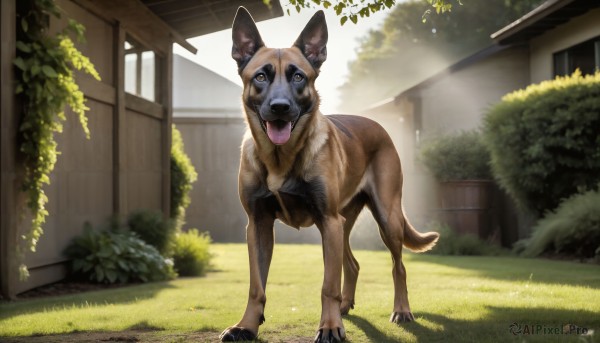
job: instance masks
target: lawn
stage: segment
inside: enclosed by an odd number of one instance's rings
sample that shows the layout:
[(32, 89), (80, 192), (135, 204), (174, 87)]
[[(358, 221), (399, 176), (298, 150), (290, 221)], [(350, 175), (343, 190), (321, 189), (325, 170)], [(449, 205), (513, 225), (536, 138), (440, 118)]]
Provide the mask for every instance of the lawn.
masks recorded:
[[(356, 256), (361, 265), (355, 308), (344, 320), (349, 342), (479, 342), (566, 341), (591, 342), (600, 340), (600, 267), (567, 262), (503, 257), (457, 257), (405, 254), (410, 302), (417, 321), (397, 326), (388, 322), (393, 300), (390, 254), (383, 251), (356, 251)], [(183, 278), (168, 282), (146, 284), (64, 296), (0, 303), (0, 341), (15, 342), (90, 341), (215, 342), (221, 330), (237, 321), (243, 312), (247, 298), (248, 284), (247, 258), (245, 244), (216, 244), (211, 247), (214, 254), (214, 271), (202, 278)], [(320, 313), (320, 292), (323, 269), (321, 247), (312, 245), (276, 245), (267, 291), (266, 323), (261, 326), (260, 340), (271, 342), (310, 342), (314, 336)], [(557, 334), (564, 326), (571, 324), (588, 333), (584, 336)], [(514, 322), (521, 327), (522, 333), (514, 335), (509, 331)]]

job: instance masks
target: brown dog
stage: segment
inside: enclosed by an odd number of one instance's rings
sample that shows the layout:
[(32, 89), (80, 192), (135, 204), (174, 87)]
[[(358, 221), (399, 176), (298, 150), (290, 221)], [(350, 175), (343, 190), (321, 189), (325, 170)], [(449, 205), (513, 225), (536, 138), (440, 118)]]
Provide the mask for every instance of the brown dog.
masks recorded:
[[(246, 310), (240, 322), (224, 331), (220, 337), (222, 341), (251, 340), (257, 338), (259, 325), (264, 321), (265, 291), (274, 242), (273, 224), (276, 218), (295, 228), (306, 227), (315, 223), (322, 235), (324, 262), (324, 279), (321, 296), (322, 312), (315, 342), (344, 341), (345, 332), (341, 316), (353, 308), (359, 266), (351, 251), (348, 238), (356, 218), (366, 204), (371, 210), (379, 226), (381, 237), (392, 254), (395, 297), (391, 321), (397, 323), (414, 320), (407, 297), (406, 274), (401, 255), (403, 245), (414, 251), (429, 250), (439, 238), (437, 233), (420, 234), (408, 222), (402, 210), (402, 175), (399, 157), (389, 136), (380, 125), (368, 119), (356, 116), (323, 116), (319, 110), (319, 97), (314, 86), (321, 65), (326, 59), (327, 28), (323, 12), (319, 11), (313, 16), (291, 48), (275, 49), (265, 47), (253, 19), (244, 8), (239, 8), (234, 21), (232, 57), (236, 60), (244, 86), (242, 98), (250, 134), (243, 141), (239, 180), (239, 191), (242, 204), (248, 216), (247, 239), (250, 264), (250, 290)], [(342, 268), (344, 273), (344, 283), (342, 292)]]

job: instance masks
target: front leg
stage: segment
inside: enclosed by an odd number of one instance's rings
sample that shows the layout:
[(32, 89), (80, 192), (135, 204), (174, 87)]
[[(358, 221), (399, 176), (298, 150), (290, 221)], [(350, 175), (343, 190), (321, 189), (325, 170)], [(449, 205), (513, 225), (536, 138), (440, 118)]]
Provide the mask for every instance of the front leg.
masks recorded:
[(345, 338), (345, 331), (341, 317), (340, 306), (342, 300), (341, 287), (341, 282), (343, 255), (343, 227), (344, 219), (341, 215), (325, 217), (322, 222), (317, 224), (322, 236), (323, 253), (324, 261), (324, 279), (321, 298), (322, 302), (322, 311), (319, 329), (314, 341), (317, 343), (334, 342), (342, 342)]
[(255, 214), (255, 216), (262, 216), (261, 220), (250, 219), (247, 228), (247, 239), (250, 269), (250, 284), (248, 302), (245, 312), (241, 320), (237, 324), (226, 329), (220, 336), (221, 341), (250, 341), (256, 339), (258, 335), (259, 327), (264, 321), (264, 309), (266, 301), (266, 296), (265, 292), (267, 279), (272, 256), (274, 240), (273, 233), (273, 227), (274, 219), (263, 213)]

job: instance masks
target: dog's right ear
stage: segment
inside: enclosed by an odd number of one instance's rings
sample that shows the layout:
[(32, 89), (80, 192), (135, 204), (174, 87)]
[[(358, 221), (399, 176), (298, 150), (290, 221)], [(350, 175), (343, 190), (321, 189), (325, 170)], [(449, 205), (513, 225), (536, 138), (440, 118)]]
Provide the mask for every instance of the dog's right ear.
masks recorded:
[(238, 71), (240, 74), (245, 66), (252, 57), (264, 44), (261, 38), (255, 23), (249, 12), (243, 7), (239, 7), (234, 20), (232, 28), (232, 41), (233, 39), (232, 55), (233, 59), (238, 63)]

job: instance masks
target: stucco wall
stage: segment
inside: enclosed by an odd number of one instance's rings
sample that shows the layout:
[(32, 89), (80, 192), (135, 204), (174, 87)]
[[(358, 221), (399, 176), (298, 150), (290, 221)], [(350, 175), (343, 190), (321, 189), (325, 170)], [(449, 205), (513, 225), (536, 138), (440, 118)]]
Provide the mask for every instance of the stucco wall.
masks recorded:
[(600, 36), (600, 9), (596, 9), (590, 11), (583, 15), (572, 19), (566, 23), (546, 32), (542, 35), (531, 40), (530, 44), (531, 50), (531, 58), (530, 62), (531, 74), (531, 83), (536, 83), (553, 78), (553, 54), (560, 51), (598, 36)]
[(525, 86), (529, 83), (529, 74), (528, 51), (523, 47), (515, 47), (495, 54), (491, 56), (450, 74), (420, 91), (422, 106), (423, 136), (475, 129), (480, 127), (483, 116), (488, 108), (493, 104), (500, 101), (501, 97), (507, 93)]

